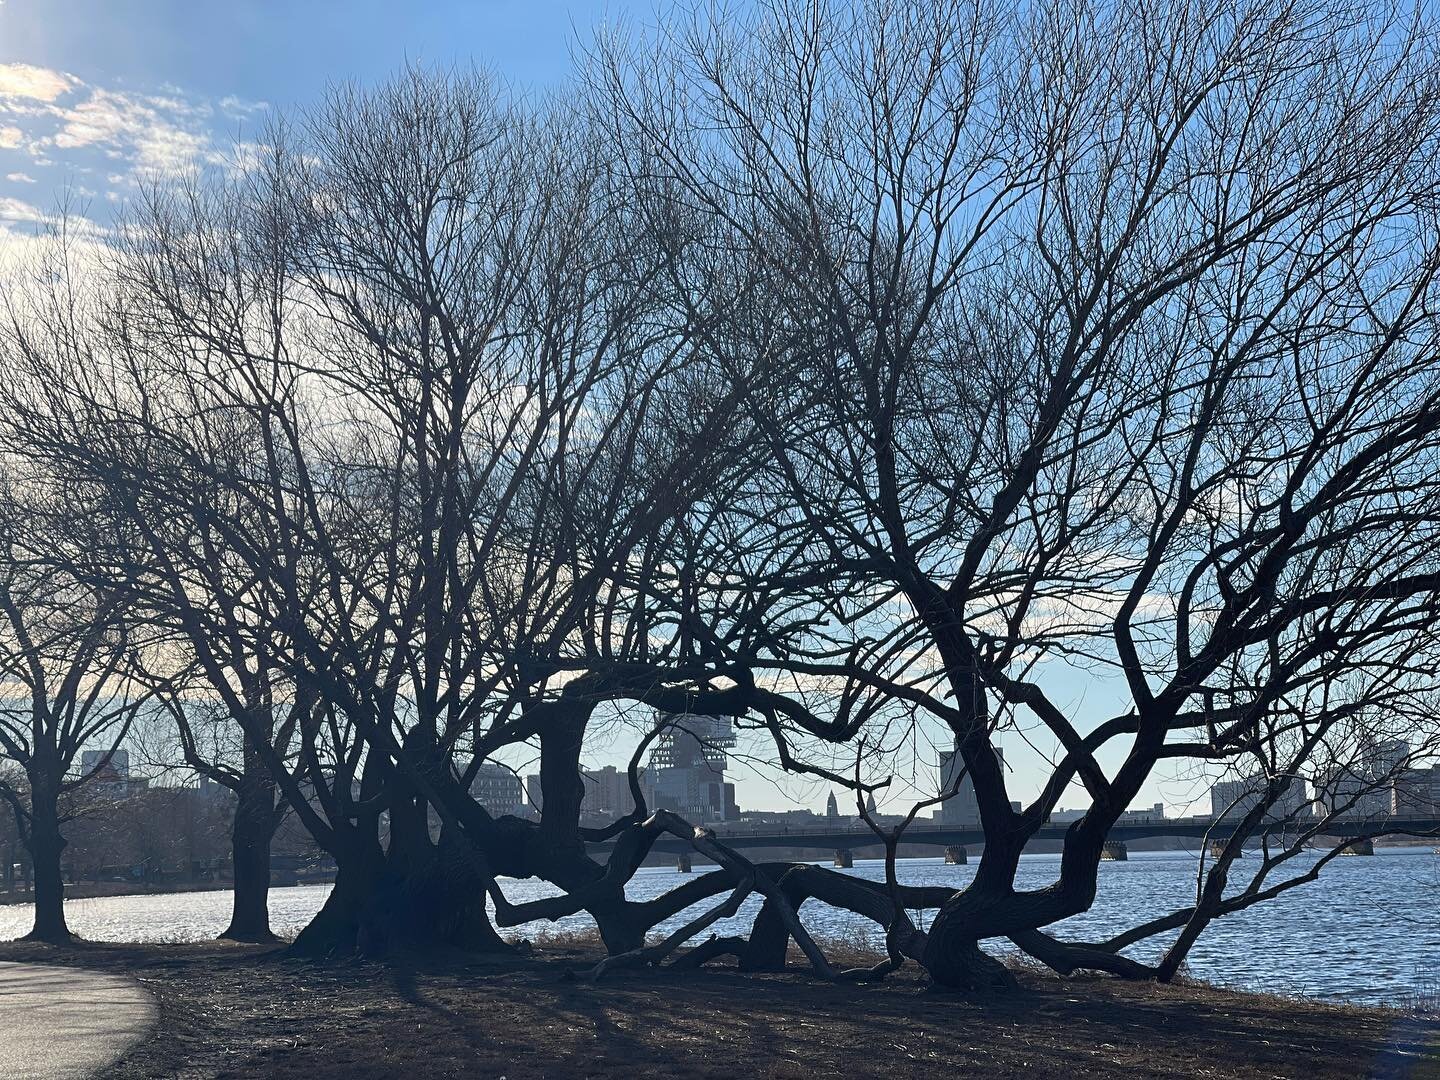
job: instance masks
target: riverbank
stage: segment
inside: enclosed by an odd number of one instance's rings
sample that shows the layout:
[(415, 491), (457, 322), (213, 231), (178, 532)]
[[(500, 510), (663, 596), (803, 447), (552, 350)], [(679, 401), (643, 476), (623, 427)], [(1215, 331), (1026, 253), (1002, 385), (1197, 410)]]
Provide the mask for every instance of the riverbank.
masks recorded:
[(1365, 1076), (1398, 1080), (1440, 1079), (1440, 1030), (1433, 1021), (1401, 1012), (1234, 993), (1199, 985), (1163, 987), (1099, 978), (1069, 980), (1022, 970), (1020, 993), (979, 998), (928, 993), (913, 964), (880, 984), (835, 986), (817, 982), (800, 971), (754, 976), (720, 965), (692, 971), (617, 972), (597, 984), (571, 975), (596, 959), (595, 947), (582, 941), (547, 945), (531, 959), (410, 958), (390, 963), (320, 963), (283, 959), (274, 948), (219, 944), (166, 946), (86, 945), (60, 949), (19, 943), (0, 944), (0, 959), (81, 965), (134, 977), (158, 1002), (159, 1023), (151, 1035), (106, 1072), (118, 1079), (158, 1076), (384, 1077), (415, 1066), (427, 1077), (735, 1077), (1007, 1077), (1306, 1077), (1311, 1080)]
[[(151, 884), (131, 882), (82, 882), (66, 884), (64, 893), (66, 900), (135, 896), (164, 895), (203, 892), (225, 891), (233, 888), (233, 883), (228, 881), (183, 883), (172, 882)], [(34, 897), (33, 891), (13, 890), (0, 893), (0, 906), (27, 904), (33, 903)]]

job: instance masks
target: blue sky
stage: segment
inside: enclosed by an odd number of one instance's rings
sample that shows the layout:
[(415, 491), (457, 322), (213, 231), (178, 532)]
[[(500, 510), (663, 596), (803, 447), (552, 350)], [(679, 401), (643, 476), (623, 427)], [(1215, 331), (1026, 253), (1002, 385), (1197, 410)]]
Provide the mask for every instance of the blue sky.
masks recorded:
[(314, 101), (335, 81), (380, 81), (409, 61), (433, 65), (482, 63), (521, 87), (541, 89), (565, 78), (574, 47), (605, 19), (653, 19), (653, 8), (612, 0), (492, 0), (404, 3), (397, 0), (258, 0), (249, 3), (202, 0), (0, 0), (0, 229), (24, 231), (52, 210), (66, 192), (92, 217), (104, 222), (145, 172), (220, 159), (257, 132), (268, 112)]
[[(328, 85), (340, 81), (379, 82), (410, 61), (436, 66), (481, 64), (522, 88), (543, 89), (564, 80), (575, 51), (602, 21), (655, 22), (654, 0), (478, 0), (474, 3), (311, 0), (0, 0), (0, 254), (35, 232), (64, 196), (103, 227), (146, 174), (223, 162), (258, 134), (269, 113), (316, 101)], [(737, 766), (740, 802), (751, 807), (824, 804), (826, 786), (796, 779), (783, 783)], [(1119, 706), (1114, 687), (1077, 671), (1052, 672), (1061, 701), (1097, 723)], [(1002, 738), (1016, 798), (1031, 798), (1043, 780), (1042, 757), (1014, 732)], [(1137, 803), (1165, 801), (1178, 810), (1203, 792), (1193, 779), (1148, 783)], [(595, 764), (625, 763), (628, 746), (600, 750)]]

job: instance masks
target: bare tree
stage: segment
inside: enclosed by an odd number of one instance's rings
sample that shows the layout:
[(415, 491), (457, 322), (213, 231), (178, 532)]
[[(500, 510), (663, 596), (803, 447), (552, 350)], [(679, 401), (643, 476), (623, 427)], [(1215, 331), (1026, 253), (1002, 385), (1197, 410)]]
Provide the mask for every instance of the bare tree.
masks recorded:
[[(295, 777), (295, 733), (306, 723), (313, 704), (265, 667), (264, 658), (249, 656), (242, 644), (232, 642), (231, 648), (214, 650), (226, 658), (233, 686), (227, 688), (247, 711), (244, 721), (238, 723), (205, 678), (189, 683), (171, 676), (158, 696), (170, 722), (164, 738), (164, 759), (231, 792), (235, 801), (229, 833), (234, 892), (231, 920), (220, 937), (240, 941), (273, 941), (268, 912), (272, 842), (286, 815), (289, 804), (277, 797), (278, 786), (269, 768), (280, 763)], [(270, 760), (259, 748), (260, 743), (268, 749)]]
[[(1432, 25), (1291, 3), (1129, 4), (1099, 10), (1063, 3), (1008, 9), (962, 3), (837, 7), (775, 1), (743, 19), (674, 18), (655, 41), (611, 39), (596, 58), (594, 78), (638, 185), (714, 223), (671, 257), (687, 277), (739, 250), (771, 283), (748, 293), (770, 313), (702, 337), (718, 373), (743, 389), (754, 429), (767, 435), (771, 459), (735, 513), (775, 527), (754, 542), (754, 589), (778, 580), (836, 615), (832, 634), (786, 643), (759, 665), (827, 688), (832, 726), (781, 725), (797, 743), (845, 735), (866, 687), (950, 728), (976, 791), (987, 842), (974, 882), (946, 901), (917, 955), (938, 982), (962, 987), (1009, 979), (977, 942), (1005, 936), (1055, 967), (1141, 968), (1059, 942), (1041, 929), (1089, 906), (1105, 835), (1156, 768), (1239, 753), (1275, 735), (1275, 717), (1313, 749), (1341, 716), (1313, 704), (1318, 690), (1345, 679), (1361, 687), (1354, 708), (1431, 688), (1437, 577), (1435, 453), (1440, 400), (1435, 364), (1437, 66)], [(1016, 859), (1074, 780), (1085, 787), (1092, 809), (1068, 831), (1059, 882), (1040, 891), (1015, 888)], [(1056, 747), (1052, 772), (1036, 800), (1015, 812), (991, 735), (1018, 722), (1039, 724)], [(1068, 714), (1045, 684), (1054, 662), (1090, 665), (1127, 689), (1131, 707), (1093, 727)], [(734, 275), (676, 294), (697, 317), (723, 304)], [(1096, 755), (1120, 744), (1120, 765), (1107, 770)]]
[[(127, 524), (140, 552), (126, 569), (164, 624), (181, 632), (201, 674), (241, 725), (295, 813), (340, 866), (336, 890), (296, 948), (318, 952), (415, 940), (498, 946), (483, 906), (493, 872), (539, 874), (584, 894), (608, 934), (627, 949), (646, 926), (626, 917), (622, 883), (643, 855), (627, 848), (625, 876), (612, 876), (586, 856), (579, 828), (579, 745), (597, 702), (656, 689), (649, 667), (624, 678), (625, 660), (652, 649), (642, 622), (612, 626), (605, 615), (646, 594), (615, 574), (621, 564), (647, 565), (637, 551), (693, 485), (688, 453), (724, 409), (686, 390), (673, 328), (652, 321), (655, 257), (607, 181), (603, 141), (559, 106), (550, 119), (508, 109), (482, 80), (410, 73), (371, 95), (342, 90), (297, 133), (277, 128), (261, 167), (245, 177), (156, 189), (120, 242), (102, 317), (56, 344), (18, 325), (11, 429), (36, 457), (58, 462)], [(540, 743), (548, 812), (541, 824), (494, 820), (465, 790), (483, 758), (527, 739)], [(255, 665), (280, 674), (313, 709), (292, 726), (294, 770), (274, 727), (260, 729), (242, 691)]]
[[(854, 8), (775, 0), (741, 19), (675, 18), (655, 41), (602, 41), (586, 99), (521, 109), (482, 78), (410, 72), (372, 93), (341, 89), (322, 107), (272, 131), (252, 171), (155, 188), (117, 243), (95, 319), (49, 331), (12, 318), (14, 370), (0, 422), (23, 450), (86, 495), (134, 552), (119, 577), (184, 645), (299, 819), (340, 867), (335, 891), (296, 948), (317, 952), (433, 943), (498, 948), (500, 926), (590, 911), (617, 963), (660, 963), (755, 891), (765, 903), (748, 937), (705, 944), (677, 962), (736, 952), (745, 968), (781, 965), (793, 937), (823, 978), (876, 977), (913, 958), (947, 987), (1009, 982), (980, 942), (1005, 937), (1053, 967), (1169, 978), (1198, 933), (1225, 910), (1226, 856), (1211, 864), (1170, 958), (1156, 967), (1046, 931), (1092, 903), (1105, 836), (1150, 778), (1168, 769), (1253, 761), (1269, 805), (1375, 712), (1433, 690), (1440, 548), (1435, 303), (1437, 68), (1431, 26), (1269, 0), (1189, 7), (898, 3)], [(865, 799), (939, 741), (954, 744), (978, 799), (987, 844), (964, 891), (906, 889), (893, 863), (905, 828), (888, 833), (885, 884), (784, 864), (755, 864), (645, 798), (637, 775), (650, 731), (629, 764), (634, 810), (603, 831), (582, 828), (579, 763), (599, 709), (617, 704), (734, 715), (780, 769), (827, 779)], [(837, 972), (796, 914), (811, 898), (857, 912), (887, 928), (888, 961), (864, 972)], [(524, 747), (539, 756), (544, 808), (539, 823), (492, 815), (467, 790), (483, 762)], [(723, 868), (642, 904), (624, 886), (663, 834), (684, 837)], [(1091, 807), (1068, 831), (1058, 882), (1038, 891), (1016, 887), (1018, 857), (1074, 783)], [(1015, 810), (993, 739), (1017, 727), (1043, 730), (1051, 766), (1037, 797)], [(1127, 707), (1095, 724), (1066, 711), (1050, 684), (1056, 665), (1086, 666), (1128, 695)], [(498, 877), (542, 876), (562, 894), (515, 905)], [(658, 922), (721, 893), (723, 898), (656, 947), (643, 940)], [(306, 704), (287, 727), (243, 692), (258, 671), (263, 695)], [(905, 912), (939, 909), (926, 933)], [(1240, 831), (1267, 836), (1263, 810)]]
[[(68, 536), (57, 532), (52, 514), (36, 500), (35, 477), (26, 477), (22, 499), (13, 480), (0, 503), (0, 753), (23, 770), (24, 785), (0, 778), (0, 795), (9, 805), (33, 868), (35, 915), (29, 939), (57, 943), (68, 941), (61, 860), (66, 843), (62, 830), (65, 803), (82, 787), (108, 771), (111, 759), (147, 696), (133, 678), (141, 643), (130, 622), (128, 598), (124, 590), (94, 590), (77, 581), (53, 555), (57, 547), (86, 542), (85, 529), (69, 517), (77, 532)], [(81, 752), (95, 753), (87, 762)]]

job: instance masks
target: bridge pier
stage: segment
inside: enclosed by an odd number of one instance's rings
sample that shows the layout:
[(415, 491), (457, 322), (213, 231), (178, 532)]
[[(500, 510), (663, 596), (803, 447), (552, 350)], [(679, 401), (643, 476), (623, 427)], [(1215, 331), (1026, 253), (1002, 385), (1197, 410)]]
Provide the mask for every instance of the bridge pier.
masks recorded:
[(945, 863), (951, 865), (966, 865), (968, 861), (968, 855), (965, 847), (957, 845), (945, 847)]
[[(1227, 842), (1226, 840), (1211, 840), (1208, 845), (1208, 853), (1211, 858), (1218, 859), (1223, 855)], [(1236, 858), (1244, 857), (1243, 851), (1237, 853)]]
[(1341, 856), (1375, 856), (1373, 841), (1369, 838), (1352, 841), (1345, 844), (1341, 852)]
[(677, 861), (677, 870), (681, 873), (693, 873), (692, 856), (688, 851), (679, 855)]
[(847, 849), (837, 849), (834, 854), (834, 860), (833, 865), (838, 868), (853, 868), (853, 855), (851, 850)]
[(1101, 859), (1108, 861), (1128, 861), (1128, 850), (1124, 842), (1118, 841), (1105, 841), (1102, 848)]

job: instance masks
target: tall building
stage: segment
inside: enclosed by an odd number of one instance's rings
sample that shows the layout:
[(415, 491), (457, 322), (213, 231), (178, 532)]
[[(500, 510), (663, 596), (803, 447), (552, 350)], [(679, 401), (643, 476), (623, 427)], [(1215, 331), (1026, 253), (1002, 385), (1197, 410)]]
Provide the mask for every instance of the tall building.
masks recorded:
[(832, 826), (837, 825), (839, 816), (837, 799), (835, 794), (832, 790), (828, 795), (826, 807), (826, 816), (828, 824)]
[(1426, 768), (1413, 768), (1405, 770), (1397, 777), (1393, 786), (1392, 812), (1399, 817), (1420, 818), (1433, 818), (1440, 814), (1440, 765)]
[(629, 788), (628, 772), (619, 770), (611, 764), (597, 770), (581, 770), (585, 786), (582, 807), (583, 812), (616, 818), (630, 813), (634, 806), (634, 801)]
[[(960, 777), (964, 764), (958, 745), (949, 751), (942, 753), (940, 764), (940, 788), (938, 793), (943, 795), (952, 790), (956, 793), (942, 801), (938, 818), (942, 825), (959, 828), (974, 828), (980, 826), (980, 815), (977, 798), (972, 779), (967, 771)], [(1003, 749), (996, 746), (992, 748), (1002, 771), (1004, 767)], [(956, 785), (956, 777), (960, 776), (958, 789)]]
[(95, 773), (94, 782), (122, 782), (129, 779), (128, 751), (123, 749), (116, 749), (107, 756), (107, 751), (95, 750), (83, 750), (81, 756), (81, 768), (84, 775)]
[(1317, 812), (1334, 814), (1341, 817), (1370, 819), (1384, 817), (1396, 812), (1398, 793), (1407, 773), (1406, 765), (1411, 755), (1409, 744), (1399, 738), (1369, 741), (1352, 760), (1334, 763), (1315, 779)]
[(129, 769), (128, 750), (116, 749), (110, 753), (100, 750), (84, 750), (81, 754), (81, 775), (91, 777), (88, 787), (91, 793), (108, 798), (123, 799), (137, 791), (146, 790), (149, 780), (132, 778)]
[[(1217, 819), (1223, 817), (1228, 821), (1238, 820), (1251, 811), (1262, 799), (1268, 780), (1263, 774), (1218, 781), (1211, 788), (1211, 816)], [(1265, 816), (1267, 820), (1277, 821), (1300, 815), (1306, 803), (1304, 782), (1291, 776), (1285, 780), (1281, 793)]]
[(709, 823), (727, 820), (737, 815), (732, 785), (727, 784), (724, 777), (727, 761), (726, 750), (735, 745), (733, 717), (713, 715), (658, 713), (656, 723), (661, 730), (641, 777), (642, 789), (651, 808), (671, 810), (692, 821)]
[(1407, 741), (1392, 738), (1375, 741), (1367, 747), (1362, 758), (1370, 775), (1378, 781), (1392, 780), (1403, 772), (1411, 757), (1411, 749)]
[(497, 816), (523, 813), (525, 808), (524, 789), (521, 779), (513, 770), (494, 762), (483, 762), (480, 767), (470, 787), (470, 794), (490, 813)]

